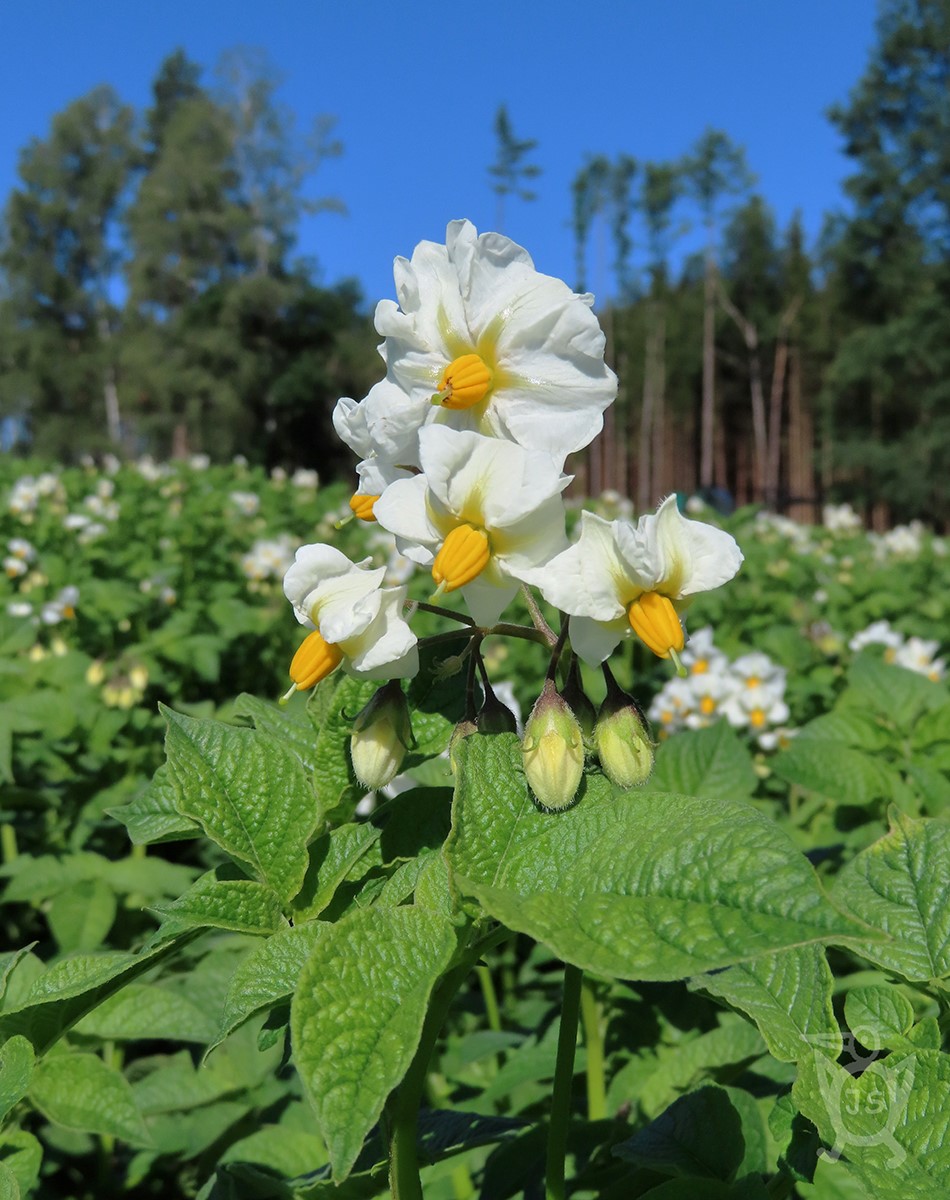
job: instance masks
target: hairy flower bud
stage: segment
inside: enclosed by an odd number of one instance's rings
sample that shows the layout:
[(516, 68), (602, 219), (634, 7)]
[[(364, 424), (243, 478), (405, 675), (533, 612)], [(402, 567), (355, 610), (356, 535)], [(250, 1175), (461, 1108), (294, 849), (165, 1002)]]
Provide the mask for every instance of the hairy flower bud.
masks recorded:
[(350, 742), (350, 754), (354, 771), (361, 784), (369, 790), (378, 790), (386, 786), (400, 770), (407, 748), (413, 739), (407, 701), (398, 682), (394, 680), (382, 686), (355, 719)]
[(557, 693), (553, 681), (548, 678), (527, 722), (522, 747), (525, 774), (532, 793), (543, 808), (557, 812), (568, 807), (574, 799), (582, 776), (584, 761), (583, 734), (577, 719), (564, 698)]
[(599, 712), (594, 732), (594, 743), (603, 770), (612, 783), (621, 788), (626, 789), (644, 784), (653, 769), (654, 749), (644, 714), (634, 699), (619, 687), (605, 664), (604, 672), (608, 687), (607, 694)]

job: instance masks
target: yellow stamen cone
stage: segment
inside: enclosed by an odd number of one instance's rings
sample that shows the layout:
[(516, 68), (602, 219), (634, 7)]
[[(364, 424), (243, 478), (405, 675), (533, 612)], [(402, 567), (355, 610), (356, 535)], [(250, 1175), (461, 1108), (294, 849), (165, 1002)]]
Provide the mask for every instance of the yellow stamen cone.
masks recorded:
[(316, 629), (303, 641), (294, 656), (288, 672), (295, 685), (294, 690), (307, 690), (327, 676), (342, 662), (343, 652), (335, 645), (327, 642)]
[(464, 523), (452, 530), (446, 538), (432, 566), (432, 574), (440, 595), (460, 588), (473, 581), (486, 567), (490, 559), (490, 546), (487, 532)]
[(438, 385), (438, 391), (432, 398), (432, 403), (453, 410), (461, 410), (469, 408), (479, 403), (488, 395), (493, 383), (493, 373), (479, 355), (473, 353), (459, 356), (445, 369)]
[(374, 513), (374, 505), (380, 496), (355, 493), (349, 501), (349, 506), (356, 518), (366, 522), (372, 522), (376, 520)]
[(646, 592), (629, 604), (627, 612), (629, 622), (633, 630), (649, 649), (662, 659), (677, 655), (684, 649), (685, 638), (683, 629), (675, 609), (669, 598), (656, 592)]

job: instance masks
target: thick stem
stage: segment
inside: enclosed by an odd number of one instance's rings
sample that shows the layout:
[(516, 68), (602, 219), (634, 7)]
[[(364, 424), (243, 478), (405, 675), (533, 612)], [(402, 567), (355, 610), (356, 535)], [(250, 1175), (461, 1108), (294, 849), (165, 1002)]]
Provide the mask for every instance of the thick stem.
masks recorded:
[(468, 958), (448, 973), (433, 992), (418, 1046), (407, 1073), (387, 1103), (391, 1193), (394, 1200), (424, 1200), (419, 1172), (417, 1145), (418, 1112), (425, 1085), (430, 1059), (453, 998), (471, 969), (472, 960)]
[(546, 1161), (546, 1200), (565, 1200), (565, 1163), (569, 1122), (581, 992), (582, 970), (565, 963), (561, 1016), (551, 1108)]
[(588, 1119), (592, 1121), (604, 1119), (607, 1115), (606, 1086), (604, 1047), (601, 1026), (601, 1009), (590, 980), (586, 975), (582, 980), (581, 999), (581, 1016), (586, 1054), (586, 1070)]

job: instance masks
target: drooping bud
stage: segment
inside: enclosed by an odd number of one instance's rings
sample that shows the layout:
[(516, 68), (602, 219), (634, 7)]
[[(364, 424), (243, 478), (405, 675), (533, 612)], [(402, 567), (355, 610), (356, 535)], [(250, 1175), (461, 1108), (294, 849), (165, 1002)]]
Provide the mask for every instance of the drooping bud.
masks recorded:
[(375, 503), (380, 497), (376, 495), (362, 494), (357, 492), (353, 494), (349, 502), (349, 506), (354, 516), (358, 519), (365, 522), (375, 522), (374, 507)]
[(475, 722), (466, 716), (457, 723), (451, 735), (448, 750), (449, 760), (452, 773), (455, 774), (457, 770), (456, 759), (456, 749), (463, 740), (477, 733), (478, 728)]
[(446, 368), (439, 382), (437, 393), (431, 397), (432, 403), (453, 410), (462, 410), (472, 407), (482, 401), (490, 392), (493, 381), (493, 372), (478, 354), (470, 353), (456, 358)]
[(354, 771), (361, 784), (369, 790), (378, 790), (386, 786), (398, 773), (408, 747), (413, 740), (408, 704), (399, 682), (394, 679), (381, 687), (356, 717), (350, 741), (350, 754)]
[(653, 768), (654, 749), (644, 714), (632, 696), (622, 690), (617, 684), (605, 662), (603, 669), (607, 685), (607, 693), (598, 715), (594, 736), (596, 751), (605, 774), (618, 787), (627, 789), (643, 784), (648, 778)]
[(478, 732), (484, 734), (507, 733), (517, 733), (517, 723), (514, 713), (497, 697), (487, 681), (483, 679), (484, 700), (476, 716), (475, 721)]
[(584, 692), (580, 672), (579, 661), (575, 655), (572, 660), (567, 680), (561, 691), (561, 695), (568, 704), (578, 720), (586, 743), (590, 743), (593, 736), (597, 715), (596, 708)]
[(582, 730), (569, 705), (557, 692), (552, 680), (547, 679), (526, 725), (522, 749), (525, 774), (532, 792), (541, 806), (551, 811), (560, 811), (570, 806), (576, 794), (583, 773), (584, 751)]

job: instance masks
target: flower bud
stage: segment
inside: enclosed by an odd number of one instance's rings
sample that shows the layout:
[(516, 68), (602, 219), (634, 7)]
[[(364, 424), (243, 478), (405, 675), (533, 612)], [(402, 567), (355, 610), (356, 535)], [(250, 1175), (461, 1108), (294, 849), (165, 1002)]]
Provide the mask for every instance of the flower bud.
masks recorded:
[(633, 698), (618, 686), (605, 663), (604, 672), (608, 687), (607, 694), (599, 712), (594, 733), (596, 751), (605, 774), (616, 787), (627, 789), (643, 784), (653, 770), (654, 748), (643, 712)]
[(552, 811), (559, 811), (568, 807), (574, 799), (583, 773), (584, 751), (582, 731), (577, 719), (564, 698), (557, 693), (553, 681), (548, 678), (527, 722), (522, 747), (525, 774), (532, 792), (541, 806)]
[(369, 790), (378, 790), (386, 786), (399, 771), (409, 744), (413, 739), (407, 701), (398, 682), (394, 680), (382, 686), (355, 719), (350, 742), (350, 755), (354, 771), (361, 784)]
[(584, 692), (579, 669), (579, 661), (575, 655), (572, 660), (567, 680), (561, 692), (562, 697), (569, 705), (579, 723), (586, 743), (590, 744), (593, 737), (597, 714), (593, 704)]
[(517, 722), (514, 714), (496, 695), (488, 683), (483, 682), (484, 700), (476, 716), (475, 721), (478, 732), (484, 734), (507, 733), (517, 733)]

